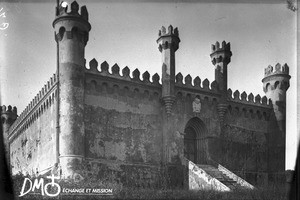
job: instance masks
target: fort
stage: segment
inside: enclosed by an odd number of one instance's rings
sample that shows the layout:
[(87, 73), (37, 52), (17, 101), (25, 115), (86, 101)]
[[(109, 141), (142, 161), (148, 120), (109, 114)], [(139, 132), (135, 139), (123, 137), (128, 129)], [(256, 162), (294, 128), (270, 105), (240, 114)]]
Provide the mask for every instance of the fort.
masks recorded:
[(94, 58), (86, 64), (85, 55), (85, 47), (88, 43), (91, 26), (89, 22), (87, 8), (74, 1), (69, 8), (59, 5), (56, 9), (56, 16), (53, 22), (58, 59), (57, 71), (42, 88), (20, 115), (14, 106), (1, 106), (1, 119), (4, 131), (3, 135), (12, 173), (35, 174), (42, 174), (53, 170), (53, 166), (60, 168), (61, 178), (75, 178), (115, 181), (125, 186), (142, 187), (157, 187), (165, 183), (171, 187), (180, 187), (192, 189), (200, 189), (212, 187), (221, 190), (230, 190), (239, 187), (253, 188), (253, 185), (264, 185), (284, 179), (286, 134), (286, 93), (289, 87), (289, 68), (287, 64), (266, 67), (262, 81), (263, 90), (267, 96), (254, 95), (232, 90), (227, 86), (228, 78), (227, 73), (232, 54), (230, 44), (224, 41), (213, 44), (210, 55), (212, 64), (215, 69), (215, 80), (210, 83), (207, 78), (202, 81), (198, 76), (192, 80), (190, 75), (183, 77), (181, 73), (175, 73), (175, 52), (179, 49), (180, 39), (178, 29), (171, 26), (159, 29), (157, 43), (162, 56), (161, 77), (157, 73), (152, 76), (146, 71), (142, 73), (137, 69), (132, 71), (127, 67), (122, 69), (116, 64), (110, 67), (105, 61), (100, 64)]

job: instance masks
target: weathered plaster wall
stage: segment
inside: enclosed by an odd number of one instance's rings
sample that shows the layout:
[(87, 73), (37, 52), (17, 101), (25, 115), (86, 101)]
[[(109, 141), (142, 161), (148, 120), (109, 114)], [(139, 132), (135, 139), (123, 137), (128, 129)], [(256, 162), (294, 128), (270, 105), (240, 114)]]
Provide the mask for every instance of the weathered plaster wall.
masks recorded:
[(251, 118), (250, 114), (246, 116), (244, 116), (240, 113), (231, 112), (229, 111), (226, 116), (226, 124), (223, 131), (220, 136), (220, 141), (222, 155), (219, 156), (222, 162), (219, 162), (232, 170), (241, 171), (267, 171), (267, 139), (268, 127), (269, 121), (262, 118)]
[(56, 101), (52, 101), (52, 104), (40, 114), (40, 116), (33, 120), (27, 128), (11, 141), (10, 148), (11, 163), (12, 173), (15, 174), (21, 172), (25, 174), (28, 173), (30, 174), (42, 171), (52, 167), (55, 162), (55, 149), (56, 115)]
[(124, 187), (131, 187), (154, 188), (158, 188), (161, 184), (161, 179), (160, 167), (155, 165), (151, 165), (138, 163), (126, 163), (118, 161), (99, 159), (89, 158), (80, 164), (81, 168), (77, 173), (80, 174), (87, 180), (94, 182), (111, 183), (116, 184), (120, 184)]
[[(209, 150), (212, 156), (212, 159), (223, 165), (237, 174), (245, 178), (252, 183), (256, 184), (259, 183), (264, 184), (267, 177), (267, 173), (269, 173), (271, 168), (276, 168), (275, 172), (282, 170), (278, 165), (284, 164), (284, 149), (281, 153), (277, 146), (275, 149), (271, 147), (276, 144), (280, 144), (280, 142), (275, 142), (276, 139), (271, 138), (276, 137), (276, 133), (271, 130), (271, 127), (277, 129), (271, 124), (274, 124), (274, 120), (272, 110), (271, 108), (251, 107), (244, 106), (242, 107), (231, 103), (230, 106), (226, 114), (225, 119), (226, 124), (222, 130), (219, 137), (210, 141), (209, 146)], [(275, 151), (278, 154), (271, 153)]]
[(140, 186), (143, 179), (147, 182), (143, 184), (154, 184), (153, 179), (157, 175), (161, 159), (161, 150), (162, 146), (161, 135), (162, 124), (161, 111), (161, 105), (159, 99), (160, 90), (151, 88), (139, 87), (132, 88), (124, 83), (108, 83), (102, 80), (94, 80), (88, 79), (85, 92), (85, 111), (84, 115), (85, 123), (85, 156), (90, 162), (99, 167), (108, 170), (117, 175), (115, 179), (119, 179), (124, 183), (130, 182), (130, 177), (138, 179), (134, 183)]

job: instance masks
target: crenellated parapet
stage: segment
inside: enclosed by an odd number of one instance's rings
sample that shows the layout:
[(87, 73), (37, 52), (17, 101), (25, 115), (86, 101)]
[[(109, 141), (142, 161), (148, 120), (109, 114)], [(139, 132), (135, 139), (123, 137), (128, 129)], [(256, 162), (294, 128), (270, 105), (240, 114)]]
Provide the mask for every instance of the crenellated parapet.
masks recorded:
[(18, 114), (17, 116), (17, 108), (10, 105), (7, 107), (4, 105), (0, 107), (1, 122), (2, 122), (3, 127), (3, 131), (6, 132), (7, 132), (10, 127), (14, 122), (17, 118)]
[(237, 89), (233, 94), (231, 89), (228, 89), (227, 93), (228, 95), (228, 100), (231, 101), (243, 104), (251, 105), (255, 106), (266, 107), (271, 108), (272, 107), (272, 103), (270, 99), (269, 99), (265, 96), (261, 97), (259, 94), (254, 97), (254, 96), (251, 92), (248, 96), (247, 93), (245, 91), (241, 93)]
[(159, 45), (159, 49), (161, 53), (163, 49), (168, 49), (172, 48), (175, 52), (178, 49), (180, 40), (179, 37), (178, 28), (173, 29), (173, 27), (171, 24), (168, 28), (168, 31), (163, 25), (162, 27), (159, 31), (157, 42)]
[(274, 66), (276, 67), (274, 67), (270, 65), (266, 68), (265, 67), (265, 72), (264, 77), (270, 76), (271, 75), (280, 74), (284, 74), (289, 75), (289, 68), (287, 64), (285, 63), (282, 67), (281, 64), (278, 63)]
[(231, 50), (229, 41), (227, 44), (224, 40), (221, 44), (221, 47), (220, 44), (218, 41), (214, 44), (212, 44), (212, 53), (218, 51), (222, 50), (226, 51), (230, 51)]
[[(107, 77), (124, 81), (131, 82), (135, 84), (143, 84), (149, 86), (157, 87), (161, 87), (160, 80), (160, 76), (156, 73), (152, 76), (152, 78), (148, 71), (145, 71), (142, 75), (142, 80), (140, 77), (141, 72), (137, 69), (136, 69), (130, 74), (130, 69), (126, 66), (121, 71), (118, 65), (119, 64), (115, 64), (110, 68), (109, 64), (105, 61), (101, 63), (99, 68), (97, 60), (94, 57), (89, 63), (90, 70), (86, 68), (86, 73), (90, 73), (96, 75), (103, 76)], [(121, 76), (120, 70), (123, 74)]]
[(76, 17), (80, 17), (84, 20), (88, 21), (88, 14), (86, 6), (82, 6), (81, 9), (80, 7), (81, 13), (79, 13), (79, 5), (75, 0), (72, 4), (71, 2), (71, 9), (68, 13), (68, 5), (65, 7), (64, 7), (61, 5), (58, 6), (60, 7), (56, 7), (56, 17), (61, 16), (70, 16), (72, 15)]
[(248, 96), (245, 91), (241, 93), (237, 90), (236, 90), (233, 94), (231, 89), (228, 89), (228, 114), (232, 117), (243, 117), (251, 119), (262, 120), (269, 121), (270, 119), (271, 114), (272, 110), (272, 101), (265, 96), (261, 97), (259, 94), (255, 96), (251, 93)]
[(58, 81), (57, 83), (57, 78), (56, 74), (53, 74), (53, 75), (50, 79), (26, 107), (9, 129), (9, 135), (14, 134), (20, 130), (21, 130), (21, 132), (29, 127), (31, 123), (35, 121), (38, 118), (52, 105), (53, 105), (57, 94), (56, 88)]
[(13, 107), (10, 105), (7, 107), (4, 105), (0, 107), (0, 113), (2, 114), (13, 115), (17, 115), (17, 108), (15, 106)]
[(289, 72), (289, 68), (287, 64), (284, 64), (282, 67), (281, 64), (277, 63), (274, 67), (270, 65), (266, 68), (265, 69), (264, 77), (262, 81), (263, 83), (263, 91), (267, 93), (268, 91), (278, 89), (286, 91), (289, 87), (289, 81), (290, 77)]
[[(61, 41), (65, 36), (67, 40), (68, 39), (71, 39), (76, 38), (80, 41), (81, 41), (85, 44), (87, 43), (89, 34), (88, 35), (89, 30), (90, 32), (91, 26), (88, 21), (88, 12), (86, 6), (82, 6), (80, 9), (80, 14), (79, 11), (79, 6), (78, 4), (75, 0), (70, 6), (70, 11), (68, 11), (68, 4), (65, 8), (60, 4), (56, 9), (56, 17), (53, 23), (53, 27), (57, 28), (56, 29), (55, 34), (55, 40), (57, 41)], [(56, 24), (60, 24), (57, 27)]]
[[(160, 76), (156, 73), (151, 76), (147, 70), (142, 75), (138, 69), (131, 71), (127, 66), (122, 69), (121, 70), (117, 63), (111, 66), (105, 61), (99, 65), (95, 58), (89, 62), (89, 68), (90, 69), (86, 68), (86, 73), (95, 75), (96, 76), (102, 76), (115, 79), (119, 81), (124, 81), (131, 85), (143, 85), (149, 87), (157, 88), (161, 89)], [(188, 90), (195, 93), (204, 92), (208, 94), (210, 93), (214, 96), (218, 96), (219, 92), (218, 85), (216, 81), (211, 82), (207, 79), (202, 81), (198, 76), (193, 79), (189, 74), (183, 78), (182, 73), (177, 73), (175, 80), (175, 85), (177, 88), (181, 88), (181, 90)]]
[[(134, 98), (153, 100), (158, 101), (161, 96), (161, 90), (160, 77), (156, 72), (152, 77), (147, 70), (141, 75), (139, 70), (137, 69), (131, 72), (131, 70), (127, 66), (120, 70), (120, 67), (116, 64), (110, 67), (108, 63), (105, 60), (99, 67), (96, 59), (92, 59), (89, 64), (90, 69), (86, 69), (86, 94), (99, 93), (116, 94), (120, 96), (126, 96)], [(139, 77), (142, 76), (142, 79)]]
[(183, 81), (183, 77), (181, 73), (178, 73), (175, 78), (175, 86), (190, 89), (195, 89), (200, 91), (204, 91), (214, 93), (218, 93), (219, 91), (218, 83), (215, 81), (211, 82), (207, 79), (205, 79), (202, 83), (201, 80), (198, 76), (193, 79), (192, 78), (189, 73), (184, 79), (184, 84)]
[(217, 41), (216, 43), (212, 45), (212, 53), (210, 54), (212, 61), (213, 65), (218, 65), (219, 63), (223, 63), (227, 64), (230, 63), (232, 54), (229, 41), (227, 44), (224, 40), (221, 45), (220, 47), (220, 43)]

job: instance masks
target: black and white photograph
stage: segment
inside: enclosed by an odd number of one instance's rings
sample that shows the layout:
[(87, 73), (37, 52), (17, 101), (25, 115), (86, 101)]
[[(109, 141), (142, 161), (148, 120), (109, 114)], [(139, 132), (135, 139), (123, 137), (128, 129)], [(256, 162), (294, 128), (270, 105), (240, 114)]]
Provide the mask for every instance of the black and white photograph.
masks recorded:
[(299, 198), (299, 161), (297, 155), (300, 135), (297, 75), (297, 19), (298, 9), (296, 0), (229, 0), (223, 1), (211, 0), (11, 0), (1, 0), (0, 5), (0, 95), (1, 133), (0, 199), (188, 199), (295, 200)]

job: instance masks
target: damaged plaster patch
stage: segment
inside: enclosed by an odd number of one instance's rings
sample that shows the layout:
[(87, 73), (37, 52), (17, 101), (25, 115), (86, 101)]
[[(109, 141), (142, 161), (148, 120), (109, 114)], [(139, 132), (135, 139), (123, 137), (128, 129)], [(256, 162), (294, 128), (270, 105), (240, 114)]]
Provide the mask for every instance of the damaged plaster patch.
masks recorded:
[(145, 148), (143, 143), (141, 143), (138, 147), (139, 152), (140, 150), (141, 156), (144, 162), (145, 162), (147, 161), (147, 157)]
[(94, 141), (90, 146), (90, 152), (97, 155), (99, 157), (103, 157), (111, 159), (116, 159), (122, 161), (124, 161), (126, 157), (125, 151), (126, 145), (124, 142), (119, 142), (117, 143), (113, 141), (104, 141), (101, 139), (97, 138), (96, 137)]
[(174, 157), (178, 155), (178, 148), (175, 142), (173, 142), (171, 143), (170, 152), (170, 158)]
[(96, 138), (92, 144), (90, 144), (90, 149), (89, 147), (90, 152), (97, 155), (97, 157), (104, 157), (104, 148), (105, 147), (101, 146), (100, 147), (101, 139)]
[(105, 157), (108, 158), (116, 158), (118, 160), (124, 161), (126, 157), (125, 150), (126, 144), (123, 142), (118, 142), (118, 143), (111, 141), (106, 141), (105, 143), (104, 141), (105, 151)]
[(120, 112), (128, 112), (140, 114), (157, 114), (153, 108), (153, 106), (152, 105), (144, 104), (140, 103), (134, 106), (132, 106), (125, 102), (121, 101), (118, 100), (114, 98), (108, 97), (97, 96), (87, 95), (86, 100), (86, 104), (91, 105), (98, 107), (104, 107), (109, 110), (117, 110)]

